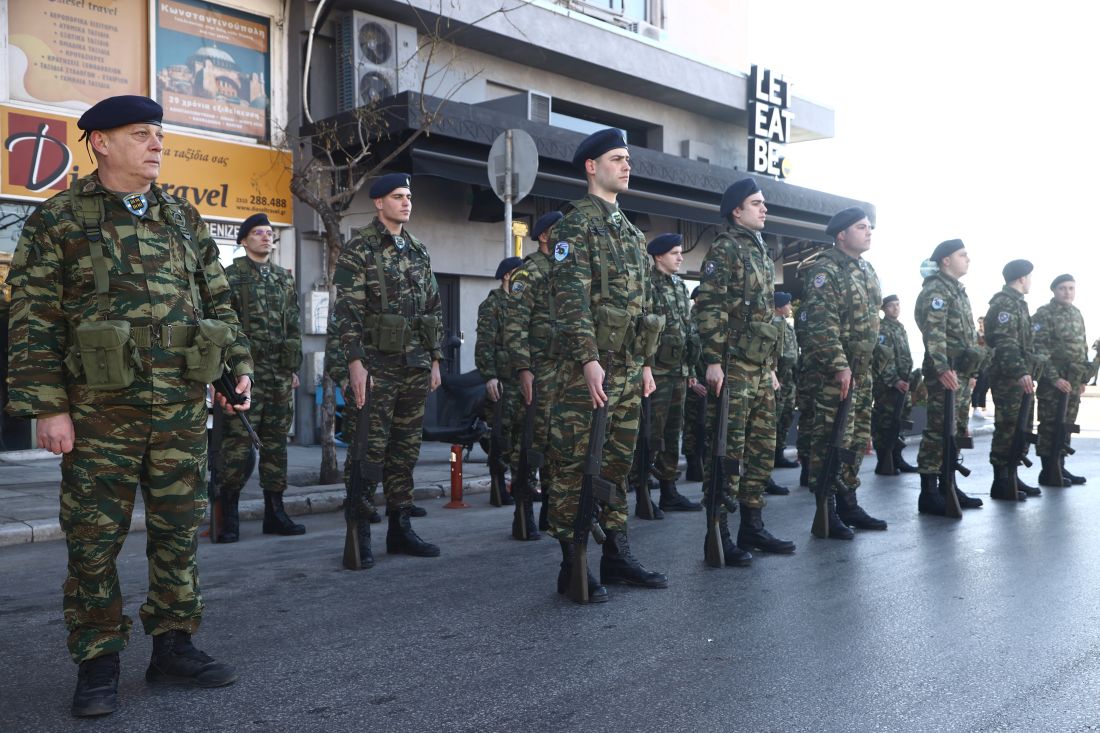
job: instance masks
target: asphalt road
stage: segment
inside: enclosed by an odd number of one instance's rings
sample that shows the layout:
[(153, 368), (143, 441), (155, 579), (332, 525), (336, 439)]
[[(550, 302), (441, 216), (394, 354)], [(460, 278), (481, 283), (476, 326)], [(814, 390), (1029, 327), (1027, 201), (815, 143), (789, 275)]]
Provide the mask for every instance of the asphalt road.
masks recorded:
[[(442, 501), (426, 502), (430, 515), (414, 523), (422, 536), (443, 546), (441, 559), (396, 558), (384, 554), (384, 532), (375, 526), (376, 568), (356, 574), (339, 569), (344, 526), (338, 514), (307, 517), (309, 534), (295, 538), (263, 537), (258, 522), (247, 523), (238, 546), (201, 545), (200, 559), (207, 610), (197, 646), (240, 669), (240, 682), (222, 690), (155, 689), (143, 682), (151, 642), (139, 632), (122, 656), (121, 709), (105, 720), (76, 722), (67, 713), (76, 672), (65, 651), (60, 599), (66, 551), (60, 541), (0, 549), (0, 659), (0, 731), (692, 731), (1100, 731), (1100, 584), (1097, 580), (1100, 551), (1100, 440), (1081, 439), (1072, 466), (1094, 477), (1087, 486), (1044, 490), (1044, 496), (1019, 505), (988, 501), (987, 436), (969, 460), (976, 470), (963, 488), (986, 499), (986, 507), (955, 521), (916, 515), (917, 477), (879, 479), (867, 459), (862, 504), (891, 523), (886, 533), (860, 533), (853, 542), (815, 540), (808, 535), (814, 504), (804, 489), (771, 500), (764, 519), (775, 534), (799, 542), (796, 555), (758, 557), (749, 569), (709, 569), (702, 563), (703, 515), (672, 514), (662, 522), (632, 521), (632, 545), (644, 564), (669, 573), (669, 590), (611, 588), (611, 602), (582, 608), (553, 592), (559, 552), (555, 541), (520, 543), (509, 539), (510, 509), (492, 509), (480, 495), (470, 510), (443, 510)], [(133, 536), (119, 560), (128, 612), (135, 616), (145, 585), (144, 535)], [(798, 472), (788, 469), (776, 477), (795, 482)]]

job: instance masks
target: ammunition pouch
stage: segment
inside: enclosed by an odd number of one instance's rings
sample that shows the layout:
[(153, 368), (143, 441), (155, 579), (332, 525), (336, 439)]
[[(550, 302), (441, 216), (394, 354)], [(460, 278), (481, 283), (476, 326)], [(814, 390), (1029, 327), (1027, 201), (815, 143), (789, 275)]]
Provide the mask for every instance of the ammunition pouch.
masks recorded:
[(132, 342), (130, 322), (121, 320), (85, 321), (75, 328), (76, 354), (70, 352), (65, 361), (70, 371), (77, 375), (82, 368), (88, 388), (108, 390), (126, 389), (134, 382), (140, 362), (136, 347)]
[(696, 365), (701, 357), (702, 353), (702, 345), (699, 335), (693, 334), (687, 338), (685, 345), (684, 362), (691, 366)]
[(741, 359), (755, 365), (766, 365), (778, 346), (780, 332), (778, 328), (770, 323), (758, 321), (753, 321), (739, 334), (733, 346), (734, 353)]
[(627, 310), (606, 305), (602, 305), (597, 308), (595, 315), (595, 330), (597, 350), (601, 352), (620, 352), (625, 344), (628, 331), (632, 331), (633, 320)]
[(1049, 359), (1049, 357), (1045, 355), (1039, 355), (1031, 358), (1031, 373), (1035, 382), (1042, 378), (1044, 372)]
[(660, 337), (655, 357), (656, 362), (659, 366), (673, 368), (681, 366), (685, 360), (686, 345), (685, 340), (681, 334), (667, 329)]
[[(435, 316), (429, 316), (425, 315), (414, 319), (414, 323), (423, 346), (426, 350), (431, 351), (442, 341), (443, 332), (441, 319)], [(504, 364), (508, 364), (506, 355), (505, 360), (500, 363)]]
[[(636, 346), (635, 353), (640, 355), (644, 361), (654, 357), (659, 347), (659, 341), (665, 325), (665, 317), (652, 314), (640, 316), (635, 327), (636, 335)], [(682, 350), (682, 338), (681, 340), (681, 352)]]
[(955, 371), (966, 378), (975, 377), (986, 367), (990, 359), (990, 352), (983, 347), (977, 346), (961, 350), (953, 359)]
[(374, 347), (384, 354), (395, 354), (404, 353), (405, 347), (409, 341), (410, 337), (407, 318), (397, 314), (383, 314), (375, 317), (370, 332), (371, 339)]
[(186, 367), (182, 378), (204, 384), (212, 382), (223, 374), (226, 352), (236, 336), (235, 329), (228, 324), (218, 319), (200, 319), (197, 324), (197, 330), (192, 345), (183, 350)]

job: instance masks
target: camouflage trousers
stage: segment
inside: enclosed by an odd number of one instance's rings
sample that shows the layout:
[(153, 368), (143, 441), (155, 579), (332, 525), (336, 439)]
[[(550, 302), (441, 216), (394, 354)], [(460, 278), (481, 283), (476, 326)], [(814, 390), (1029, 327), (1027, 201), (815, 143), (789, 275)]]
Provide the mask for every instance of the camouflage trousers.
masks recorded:
[(796, 444), (797, 454), (802, 458), (810, 455), (814, 418), (814, 392), (810, 389), (806, 372), (801, 372), (799, 376), (796, 391), (796, 405), (799, 415)]
[[(1056, 445), (1056, 435), (1058, 415), (1058, 405), (1062, 393), (1052, 385), (1042, 381), (1037, 389), (1038, 401), (1038, 416), (1039, 422), (1036, 454), (1045, 457), (1061, 457), (1061, 448)], [(1072, 384), (1072, 389), (1069, 396), (1065, 419), (1068, 426), (1075, 423), (1080, 404), (1079, 384)], [(1066, 442), (1069, 443), (1072, 434), (1066, 433)]]
[[(251, 403), (247, 415), (262, 444), (259, 454), (259, 467), (260, 485), (263, 490), (282, 494), (287, 486), (287, 439), (293, 417), (292, 375), (284, 370), (270, 367), (261, 363), (256, 364)], [(239, 492), (243, 489), (249, 469), (251, 440), (240, 419), (225, 415), (221, 453), (222, 466), (219, 478), (224, 491)]]
[[(409, 506), (413, 503), (413, 471), (420, 452), (425, 404), (430, 385), (430, 370), (408, 367), (374, 366), (369, 373), (373, 383), (367, 442), (367, 462), (380, 464), (383, 468), (383, 490), (387, 507), (393, 509)], [(357, 432), (360, 428), (357, 409), (353, 401), (345, 407), (343, 417), (343, 437), (349, 448), (344, 467), (345, 487), (349, 484), (352, 464), (350, 457)], [(370, 484), (362, 501), (373, 505), (377, 489), (376, 484)]]
[[(501, 441), (502, 460), (505, 466), (515, 467), (518, 457), (513, 450), (514, 446), (518, 446), (517, 420), (519, 430), (522, 430), (522, 415), (521, 408), (523, 404), (522, 395), (517, 382), (501, 379), (499, 383), (503, 393), (503, 404), (501, 414), (503, 425), (500, 435)], [(487, 391), (483, 408), (483, 418), (494, 431), (498, 427), (494, 421), (494, 402), (489, 399)]]
[(160, 634), (171, 630), (196, 631), (203, 611), (196, 558), (197, 530), (207, 510), (205, 475), (207, 466), (205, 402), (199, 401), (162, 405), (71, 406), (75, 434), (74, 449), (63, 456), (59, 523), (66, 536), (68, 563), (63, 605), (69, 653), (76, 663), (125, 648), (133, 620), (124, 614), (116, 561), (130, 527), (137, 486), (141, 487), (147, 527), (148, 595), (138, 612), (146, 634)]
[[(808, 386), (814, 395), (813, 416), (810, 451), (810, 481), (816, 481), (825, 461), (832, 436), (833, 425), (840, 405), (840, 386), (834, 375), (814, 372), (806, 375)], [(849, 490), (854, 490), (860, 486), (859, 471), (870, 437), (872, 390), (870, 377), (865, 375), (855, 379), (851, 406), (842, 441), (843, 446), (854, 452), (855, 458), (853, 465), (843, 464), (838, 476)]]
[[(555, 390), (556, 384), (555, 373), (552, 368), (535, 368), (535, 397), (536, 401), (532, 442), (532, 448), (542, 453), (545, 457), (548, 451), (549, 431), (552, 408), (555, 401)], [(514, 404), (512, 440), (514, 448), (510, 466), (513, 478), (518, 474), (526, 408), (519, 385), (518, 380), (513, 391), (516, 395)], [(538, 470), (539, 478), (544, 486), (550, 485), (548, 477), (551, 472), (549, 461), (544, 461), (542, 468)], [(531, 486), (533, 491), (540, 485), (535, 479), (535, 470), (531, 469)]]
[[(941, 471), (943, 460), (943, 429), (946, 391), (937, 379), (925, 379), (927, 393), (926, 404), (926, 423), (918, 452), (917, 465), (919, 473), (927, 475), (936, 474)], [(969, 416), (970, 392), (965, 383), (955, 393), (956, 436), (967, 435)]]
[[(702, 455), (705, 450), (706, 420), (707, 398), (698, 395), (690, 389), (686, 391), (682, 423), (682, 455)], [(704, 430), (700, 431), (699, 425), (702, 420)]]
[[(577, 513), (593, 413), (592, 403), (580, 363), (572, 360), (562, 366), (557, 375), (559, 388), (552, 410), (548, 459), (551, 467), (551, 481), (549, 497), (549, 531), (556, 539), (572, 539), (574, 522)], [(626, 532), (627, 512), (626, 484), (632, 463), (639, 424), (641, 392), (641, 364), (625, 364), (617, 355), (610, 366), (604, 390), (608, 398), (608, 419), (605, 444), (603, 448), (601, 477), (616, 484), (610, 501), (600, 507), (600, 523), (605, 529)]]
[[(991, 373), (990, 382), (992, 398), (996, 406), (994, 430), (990, 452), (990, 464), (997, 466), (1015, 466), (1018, 458), (1011, 455), (1011, 445), (1024, 391), (1015, 379)], [(1031, 414), (1034, 409), (1034, 395), (1027, 403), (1028, 416), (1026, 425), (1029, 433), (1032, 425)], [(1024, 447), (1025, 455), (1029, 444), (1025, 442)]]
[(907, 421), (911, 413), (911, 396), (906, 392), (902, 405), (901, 415), (896, 415), (896, 403), (898, 392), (893, 386), (885, 389), (875, 389), (873, 403), (871, 423), (872, 435), (872, 442), (876, 451), (884, 452), (893, 450), (895, 438), (902, 436), (902, 431), (895, 429), (896, 421)]
[[(730, 496), (752, 508), (761, 508), (765, 505), (764, 490), (774, 466), (775, 440), (775, 398), (770, 371), (764, 367), (731, 358), (727, 367), (725, 385), (729, 392), (729, 416), (727, 429), (726, 458), (738, 461), (741, 475), (727, 476), (726, 491)], [(707, 448), (704, 460), (704, 488), (709, 487), (712, 468), (713, 442), (716, 434), (718, 399), (710, 397), (707, 403)], [(724, 506), (720, 511), (725, 514)]]
[(785, 448), (788, 435), (793, 419), (797, 393), (797, 386), (793, 370), (787, 374), (780, 376), (781, 382), (780, 390), (776, 394), (776, 450)]
[[(680, 435), (683, 424), (683, 410), (686, 388), (686, 378), (678, 375), (674, 376), (655, 375), (656, 391), (649, 397), (651, 445), (659, 446), (652, 451), (650, 456), (652, 463), (650, 468), (653, 476), (661, 481), (675, 481), (680, 476), (678, 468)], [(632, 468), (631, 486), (641, 485), (641, 466), (636, 459)], [(636, 445), (636, 458), (638, 454)]]

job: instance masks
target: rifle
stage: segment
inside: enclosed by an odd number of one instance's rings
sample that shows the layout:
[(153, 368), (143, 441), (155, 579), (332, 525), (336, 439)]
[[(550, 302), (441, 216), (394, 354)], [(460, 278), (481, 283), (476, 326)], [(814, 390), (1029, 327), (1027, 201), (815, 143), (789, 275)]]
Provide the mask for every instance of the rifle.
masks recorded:
[[(1031, 414), (1036, 394), (1024, 391), (1021, 395), (1019, 408), (1010, 447), (1011, 465), (1015, 467), (1021, 464), (1029, 468), (1033, 465), (1031, 460), (1027, 457), (1028, 445), (1038, 442), (1036, 434), (1031, 432)], [(1035, 371), (1034, 381), (1036, 385), (1040, 379), (1045, 363), (1036, 363), (1033, 371)]]
[(493, 424), (490, 433), (490, 449), (488, 460), (491, 481), (490, 490), (490, 502), (492, 506), (497, 507), (503, 506), (506, 489), (505, 480), (505, 474), (507, 467), (503, 460), (503, 447), (504, 433), (503, 417), (504, 395), (503, 384), (500, 384), (500, 393), (498, 398), (493, 404), (492, 412)]
[(345, 505), (346, 532), (343, 556), (343, 566), (350, 570), (358, 570), (362, 568), (358, 526), (367, 486), (382, 480), (383, 469), (380, 464), (367, 462), (368, 433), (373, 391), (368, 378), (366, 400), (358, 412), (353, 443), (349, 456), (351, 463), (351, 473)]
[(651, 423), (651, 403), (649, 397), (643, 396), (641, 400), (640, 425), (637, 440), (636, 460), (639, 468), (639, 483), (635, 486), (636, 498), (635, 516), (642, 519), (649, 520), (655, 519), (655, 514), (649, 490), (649, 476), (653, 450)]
[(218, 468), (220, 457), (223, 427), (223, 412), (215, 405), (211, 412), (212, 426), (209, 434), (208, 451), (208, 492), (209, 514), (209, 535), (211, 543), (217, 543), (222, 524), (223, 516), (220, 500), (221, 494), (218, 473)]
[[(602, 478), (600, 474), (608, 417), (607, 403), (593, 410), (587, 451), (584, 462), (582, 483), (573, 530), (573, 558), (571, 568), (569, 596), (575, 602), (588, 603), (587, 539), (590, 532), (600, 545), (606, 538), (596, 519), (596, 499), (609, 502), (616, 487), (614, 483)], [(606, 393), (608, 377), (605, 371), (604, 388)], [(609, 355), (606, 362), (609, 372), (611, 360)]]
[[(236, 381), (228, 368), (224, 368), (222, 375), (215, 380), (212, 385), (217, 393), (223, 395), (230, 405), (237, 406), (245, 403), (244, 397), (236, 392)], [(253, 444), (258, 450), (262, 449), (261, 441), (252, 426), (245, 412), (234, 411), (250, 437)]]
[(527, 540), (533, 528), (527, 526), (525, 515), (525, 507), (531, 500), (530, 474), (533, 470), (541, 468), (543, 464), (543, 454), (532, 447), (538, 396), (537, 388), (533, 383), (531, 404), (525, 406), (523, 428), (518, 461), (518, 475), (513, 477), (512, 492), (515, 502), (512, 535), (516, 540)]
[(1071, 455), (1076, 452), (1070, 445), (1070, 434), (1080, 432), (1079, 425), (1067, 423), (1067, 416), (1070, 393), (1059, 392), (1059, 398), (1056, 417), (1054, 440), (1055, 451), (1054, 456), (1056, 476), (1056, 484), (1063, 484), (1062, 461), (1064, 455)]
[(857, 457), (854, 451), (845, 447), (843, 441), (853, 398), (856, 388), (857, 365), (853, 365), (852, 376), (846, 397), (840, 401), (837, 413), (832, 424), (830, 442), (821, 471), (817, 478), (814, 490), (816, 499), (816, 510), (811, 529), (811, 533), (817, 538), (827, 539), (829, 534), (828, 500), (841, 464), (854, 465)]
[(890, 388), (896, 393), (892, 396), (893, 404), (893, 414), (889, 434), (888, 450), (881, 460), (885, 475), (893, 474), (895, 470), (893, 457), (895, 448), (901, 439), (901, 430), (913, 428), (913, 421), (902, 419), (908, 392), (902, 392), (893, 387)]
[(964, 477), (970, 475), (971, 471), (958, 461), (958, 450), (960, 442), (956, 435), (957, 431), (956, 418), (956, 390), (944, 389), (944, 411), (942, 431), (942, 460), (940, 472), (940, 489), (945, 501), (945, 516), (951, 518), (962, 518), (962, 513), (956, 490), (955, 472), (960, 472)]
[(718, 395), (718, 402), (711, 457), (711, 469), (706, 489), (706, 503), (707, 527), (705, 539), (705, 562), (710, 567), (723, 567), (725, 562), (723, 545), (720, 530), (720, 504), (724, 504), (728, 512), (734, 512), (737, 508), (736, 504), (729, 496), (725, 488), (727, 476), (736, 474), (740, 472), (739, 462), (735, 459), (728, 459), (726, 454), (727, 448), (729, 404), (728, 377), (723, 380), (722, 388)]

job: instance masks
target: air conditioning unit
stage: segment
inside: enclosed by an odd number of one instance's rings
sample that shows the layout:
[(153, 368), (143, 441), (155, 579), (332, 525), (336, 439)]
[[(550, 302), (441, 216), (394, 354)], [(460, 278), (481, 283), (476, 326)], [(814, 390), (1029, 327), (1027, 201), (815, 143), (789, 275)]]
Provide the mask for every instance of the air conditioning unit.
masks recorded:
[(536, 91), (528, 91), (477, 103), (479, 106), (517, 116), (541, 124), (550, 124), (550, 118), (552, 110), (552, 95)]
[(529, 91), (527, 95), (527, 119), (541, 124), (550, 124), (550, 118), (552, 110), (552, 96), (539, 92)]
[(655, 41), (662, 41), (664, 38), (664, 30), (661, 28), (644, 21), (630, 21), (626, 27), (630, 31)]
[(416, 63), (417, 31), (412, 27), (353, 10), (345, 15), (337, 23), (337, 112), (344, 112), (360, 107), (376, 104), (383, 99), (410, 89), (418, 91), (420, 77)]

